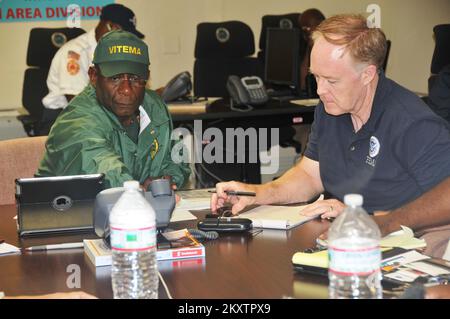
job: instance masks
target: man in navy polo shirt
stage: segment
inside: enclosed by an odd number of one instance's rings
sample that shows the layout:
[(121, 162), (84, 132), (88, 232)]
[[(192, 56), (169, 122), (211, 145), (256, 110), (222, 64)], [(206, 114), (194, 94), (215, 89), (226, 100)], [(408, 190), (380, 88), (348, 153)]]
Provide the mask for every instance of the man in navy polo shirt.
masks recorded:
[[(380, 29), (367, 27), (365, 17), (354, 15), (339, 15), (330, 18), (321, 23), (313, 34), (314, 45), (311, 54), (310, 70), (315, 76), (318, 86), (317, 92), (322, 102), (317, 106), (308, 145), (302, 160), (277, 180), (263, 185), (250, 185), (234, 182), (218, 183), (210, 205), (213, 211), (230, 201), (233, 205), (232, 211), (235, 215), (246, 206), (252, 204), (292, 203), (310, 200), (326, 190), (336, 198), (316, 202), (301, 213), (308, 215), (320, 215), (324, 218), (338, 215), (345, 207), (341, 201), (346, 193), (358, 193), (363, 195), (365, 209), (370, 213), (377, 211), (392, 211), (413, 201), (420, 207), (420, 201), (414, 201), (441, 182), (450, 178), (450, 134), (448, 125), (443, 119), (435, 115), (416, 95), (385, 77), (381, 70), (386, 52), (386, 37)], [(256, 197), (226, 196), (228, 190), (256, 192)], [(450, 183), (446, 183), (444, 190), (450, 190)], [(401, 223), (414, 228), (415, 224)]]

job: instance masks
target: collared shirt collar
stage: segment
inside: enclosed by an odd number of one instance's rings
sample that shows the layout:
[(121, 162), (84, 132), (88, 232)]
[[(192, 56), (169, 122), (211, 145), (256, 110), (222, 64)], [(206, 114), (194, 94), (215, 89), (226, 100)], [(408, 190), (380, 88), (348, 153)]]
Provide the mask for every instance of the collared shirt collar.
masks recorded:
[(372, 107), (370, 116), (368, 120), (363, 127), (362, 132), (368, 132), (370, 133), (375, 131), (381, 117), (385, 109), (385, 105), (383, 101), (390, 90), (390, 84), (383, 71), (380, 71), (376, 90), (374, 98), (372, 103)]

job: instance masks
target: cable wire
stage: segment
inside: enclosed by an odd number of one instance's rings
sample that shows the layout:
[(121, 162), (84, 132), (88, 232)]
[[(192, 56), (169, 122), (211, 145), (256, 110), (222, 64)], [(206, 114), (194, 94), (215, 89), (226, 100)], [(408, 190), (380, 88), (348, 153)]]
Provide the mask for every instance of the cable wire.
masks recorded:
[(197, 229), (190, 229), (188, 230), (194, 238), (199, 239), (215, 240), (216, 239), (219, 237), (219, 233), (216, 231), (207, 231), (207, 232)]
[(158, 276), (160, 280), (160, 281), (162, 284), (169, 299), (173, 299), (172, 295), (171, 295), (166, 283), (163, 278), (160, 272), (158, 270)]

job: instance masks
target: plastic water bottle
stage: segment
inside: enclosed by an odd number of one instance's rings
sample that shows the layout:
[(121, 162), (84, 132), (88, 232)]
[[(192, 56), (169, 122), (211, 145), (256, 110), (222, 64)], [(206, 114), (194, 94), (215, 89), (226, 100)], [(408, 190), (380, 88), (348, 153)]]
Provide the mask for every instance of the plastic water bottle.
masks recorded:
[(373, 221), (362, 207), (363, 201), (363, 197), (358, 194), (349, 194), (344, 196), (344, 202), (347, 206), (342, 214), (337, 217), (330, 227), (328, 234), (329, 270), (328, 274), (329, 278), (329, 297), (335, 299), (378, 299), (382, 298), (381, 275), (380, 265), (381, 261), (380, 240), (380, 232), (377, 224)]
[(157, 299), (159, 282), (156, 255), (156, 232), (155, 211), (144, 197), (140, 189), (138, 181), (126, 181), (124, 185), (125, 190), (114, 206), (110, 214), (111, 245), (112, 253), (112, 286), (115, 299)]

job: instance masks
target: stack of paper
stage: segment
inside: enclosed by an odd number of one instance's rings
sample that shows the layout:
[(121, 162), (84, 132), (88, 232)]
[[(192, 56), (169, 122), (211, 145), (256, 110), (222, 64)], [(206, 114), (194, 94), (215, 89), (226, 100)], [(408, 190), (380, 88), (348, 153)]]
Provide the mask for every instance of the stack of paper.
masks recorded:
[[(380, 247), (397, 247), (409, 250), (414, 249), (426, 247), (426, 240), (422, 239), (415, 238), (413, 231), (409, 228), (405, 226), (401, 226), (401, 230), (394, 232), (382, 238), (380, 242)], [(319, 245), (326, 247), (328, 244), (326, 240), (322, 240), (318, 238), (316, 241)]]
[(19, 248), (10, 244), (5, 243), (1, 243), (3, 244), (0, 244), (0, 256), (4, 255), (15, 254), (20, 254), (21, 252)]
[(408, 252), (385, 259), (382, 263), (382, 268), (385, 277), (397, 280), (403, 282), (412, 282), (419, 277), (424, 276), (433, 276), (446, 275), (450, 274), (449, 268), (440, 267), (429, 263), (426, 261), (431, 259), (430, 257), (419, 253), (416, 251), (410, 251)]

